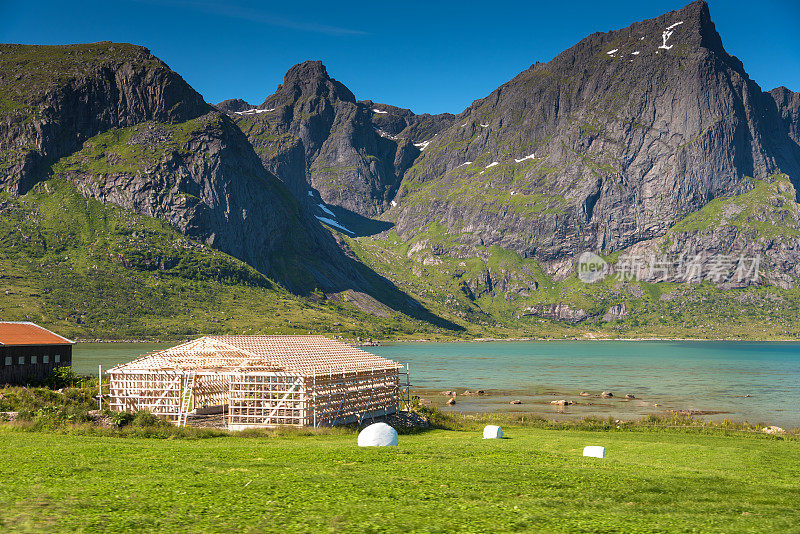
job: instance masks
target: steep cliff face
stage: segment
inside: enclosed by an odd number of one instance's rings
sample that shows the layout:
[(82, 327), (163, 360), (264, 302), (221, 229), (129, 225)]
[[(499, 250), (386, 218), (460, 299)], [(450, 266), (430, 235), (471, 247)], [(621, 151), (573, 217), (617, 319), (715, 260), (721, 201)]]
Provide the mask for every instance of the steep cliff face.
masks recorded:
[[(615, 251), (664, 234), (674, 223), (718, 197), (741, 193), (753, 186), (748, 177), (764, 178), (779, 170), (800, 181), (800, 147), (782, 122), (775, 99), (795, 102), (784, 94), (768, 95), (749, 79), (740, 61), (726, 53), (704, 2), (695, 2), (683, 8), (614, 32), (593, 34), (547, 63), (534, 65), (459, 115), (451, 127), (435, 135), (405, 177), (394, 201), (398, 204), (385, 215), (403, 236), (412, 235), (434, 222), (444, 224), (450, 234), (460, 234), (464, 249), (457, 253), (468, 256), (471, 246), (497, 245), (542, 260), (552, 272), (561, 260), (583, 250)], [(779, 104), (787, 122), (792, 115), (792, 103)]]
[(148, 121), (131, 127), (111, 130), (88, 140), (80, 151), (64, 159), (55, 166), (55, 171), (70, 178), (84, 195), (120, 206), (134, 212), (167, 220), (182, 233), (242, 260), (295, 291), (307, 291), (316, 287), (331, 289), (352, 282), (353, 271), (331, 237), (303, 210), (278, 179), (266, 171), (240, 131), (225, 114), (210, 112), (200, 117), (183, 123), (171, 124)]
[(330, 77), (320, 61), (309, 61), (293, 67), (286, 73), (283, 84), (257, 108), (241, 109), (241, 101), (225, 101), (217, 106), (230, 112), (255, 148), (265, 166), (283, 180), (298, 199), (305, 202), (310, 188), (312, 197), (367, 217), (378, 215), (388, 207), (405, 172), (420, 154), (421, 145), (415, 146), (416, 134), (432, 135), (448, 123), (448, 116), (416, 116), (408, 110), (373, 103), (369, 101), (357, 102), (352, 92), (339, 82)]
[(800, 93), (796, 93), (784, 87), (778, 87), (769, 93), (774, 100), (777, 107), (777, 111), (782, 120), (780, 127), (791, 139), (800, 145)]
[(721, 288), (742, 288), (749, 285), (766, 283), (785, 289), (793, 288), (800, 277), (800, 205), (797, 201), (797, 191), (786, 175), (776, 174), (765, 179), (753, 181), (750, 189), (743, 194), (716, 199), (677, 223), (662, 237), (637, 243), (623, 252), (611, 267), (612, 275), (623, 269), (636, 273), (637, 278), (649, 281), (688, 282), (711, 281)]
[[(47, 193), (53, 183), (75, 188), (83, 195), (131, 212), (164, 220), (199, 247), (206, 246), (234, 257), (225, 265), (236, 265), (237, 258), (291, 291), (317, 300), (351, 294), (350, 303), (337, 305), (385, 315), (395, 309), (417, 319), (449, 328), (456, 327), (432, 314), (386, 280), (357, 262), (272, 173), (266, 170), (244, 134), (226, 114), (209, 105), (174, 72), (143, 48), (126, 44), (98, 43), (89, 45), (49, 46), (0, 45), (0, 186), (14, 197), (35, 191)], [(174, 262), (159, 251), (135, 251), (148, 257), (144, 264), (166, 269)], [(182, 272), (190, 272), (199, 255), (193, 255), (181, 265)], [(222, 109), (249, 109), (245, 101), (231, 101)], [(221, 279), (230, 277), (231, 269), (224, 267), (216, 275)], [(56, 211), (68, 221), (68, 207)], [(145, 239), (139, 248), (146, 249), (153, 243)], [(77, 247), (78, 251), (90, 258), (93, 253)], [(349, 92), (335, 88), (345, 99)]]
[(403, 301), (404, 297), (373, 274), (364, 271), (341, 251), (333, 236), (299, 204), (280, 180), (265, 170), (245, 136), (226, 114), (216, 111), (177, 75), (144, 48), (125, 44), (98, 43), (89, 45), (43, 46), (2, 45), (0, 52), (0, 184), (8, 192), (21, 196), (37, 183), (53, 175), (62, 175), (75, 183), (83, 194), (137, 213), (166, 220), (181, 233), (243, 261), (295, 292), (357, 290), (380, 295), (384, 300)]
[(169, 123), (186, 121), (206, 113), (210, 108), (203, 100), (182, 78), (144, 48), (133, 44), (105, 43), (54, 46), (0, 45), (0, 187), (21, 194), (47, 175), (50, 163), (79, 149), (83, 141), (110, 128), (128, 126), (149, 120)]

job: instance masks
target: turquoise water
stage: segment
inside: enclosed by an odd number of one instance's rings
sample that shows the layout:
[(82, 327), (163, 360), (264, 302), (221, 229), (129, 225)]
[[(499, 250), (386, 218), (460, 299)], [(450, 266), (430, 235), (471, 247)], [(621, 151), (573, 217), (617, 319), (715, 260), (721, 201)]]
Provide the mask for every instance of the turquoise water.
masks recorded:
[[(444, 390), (483, 389), (493, 393), (488, 398), (457, 397), (457, 405), (450, 409), (469, 411), (499, 409), (574, 417), (586, 415), (609, 415), (625, 418), (672, 410), (696, 410), (725, 412), (706, 416), (708, 420), (726, 418), (800, 428), (800, 344), (786, 343), (611, 341), (581, 342), (521, 342), (400, 344), (365, 349), (384, 357), (409, 363), (412, 383), (418, 387), (438, 391)], [(617, 396), (613, 400), (579, 397), (580, 390), (598, 394), (606, 389)], [(574, 400), (582, 404), (566, 408), (549, 406), (553, 398)], [(621, 399), (627, 392), (638, 397), (633, 402)], [(522, 405), (512, 407), (507, 404), (512, 398), (523, 401)]]
[(98, 365), (102, 365), (103, 371), (119, 364), (124, 363), (150, 352), (167, 348), (176, 344), (134, 343), (78, 343), (73, 348), (73, 361), (72, 366), (76, 373), (83, 375), (91, 375), (96, 376), (98, 372)]
[[(596, 415), (629, 418), (671, 410), (698, 410), (718, 413), (705, 415), (709, 420), (726, 418), (768, 423), (788, 427), (800, 427), (800, 344), (787, 343), (612, 341), (563, 342), (413, 343), (369, 347), (364, 350), (410, 365), (412, 385), (428, 392), (431, 399), (443, 405), (446, 398), (435, 393), (444, 390), (484, 389), (490, 394), (485, 397), (457, 396), (457, 405), (448, 409), (462, 411), (510, 410), (562, 418)], [(96, 373), (98, 363), (106, 368), (167, 345), (145, 344), (78, 344), (74, 350), (74, 367), (78, 373)], [(579, 397), (580, 390), (596, 394), (605, 390), (613, 391), (615, 399)], [(549, 401), (564, 398), (581, 403), (568, 407), (551, 406)], [(635, 394), (636, 400), (627, 401), (621, 398), (627, 393)], [(514, 399), (522, 401), (521, 405), (508, 405)]]

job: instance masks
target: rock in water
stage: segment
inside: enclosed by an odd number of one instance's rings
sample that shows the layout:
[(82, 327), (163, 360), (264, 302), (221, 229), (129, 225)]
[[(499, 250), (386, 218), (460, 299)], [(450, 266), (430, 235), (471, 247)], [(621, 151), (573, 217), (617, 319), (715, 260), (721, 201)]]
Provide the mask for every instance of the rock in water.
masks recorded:
[(387, 424), (382, 422), (373, 424), (365, 428), (359, 433), (357, 441), (359, 447), (382, 446), (397, 446), (399, 441), (397, 432), (394, 428)]
[(600, 446), (586, 446), (583, 451), (583, 456), (601, 458), (605, 458), (605, 448)]
[(484, 427), (483, 436), (484, 439), (499, 439), (503, 437), (503, 432), (500, 426), (494, 425), (488, 425)]

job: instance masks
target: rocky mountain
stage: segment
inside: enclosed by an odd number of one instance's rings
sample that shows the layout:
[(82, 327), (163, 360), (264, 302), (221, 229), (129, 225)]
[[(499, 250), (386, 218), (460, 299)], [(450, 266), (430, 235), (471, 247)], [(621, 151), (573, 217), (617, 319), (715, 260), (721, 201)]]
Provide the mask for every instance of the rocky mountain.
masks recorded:
[[(782, 86), (765, 93), (747, 74), (741, 62), (726, 52), (704, 1), (613, 32), (593, 34), (547, 63), (535, 64), (459, 114), (417, 115), (410, 110), (357, 98), (317, 60), (292, 66), (278, 89), (258, 106), (236, 98), (212, 106), (145, 48), (115, 43), (57, 46), (0, 45), (0, 266), (37, 286), (6, 289), (45, 297), (39, 313), (86, 321), (104, 300), (120, 309), (133, 304), (115, 297), (114, 287), (138, 296), (140, 325), (128, 331), (146, 331), (150, 315), (172, 320), (172, 332), (180, 331), (179, 310), (160, 301), (178, 299), (202, 286), (204, 298), (194, 298), (191, 318), (219, 295), (248, 294), (247, 304), (232, 303), (225, 314), (238, 313), (260, 299), (291, 304), (297, 326), (317, 321), (393, 333), (491, 331), (514, 335), (541, 331), (561, 337), (574, 329), (633, 334), (741, 336), (740, 324), (749, 324), (745, 337), (788, 335), (800, 326), (800, 268), (800, 95)], [(578, 276), (578, 259), (587, 254), (606, 276), (589, 284)], [(743, 259), (756, 260), (758, 276), (740, 277)], [(114, 321), (96, 313), (93, 332)], [(270, 324), (287, 325), (275, 303)], [(69, 292), (51, 280), (71, 280)]]
[[(218, 108), (230, 113), (250, 141), (266, 167), (283, 180), (298, 199), (304, 202), (308, 198), (367, 217), (376, 216), (387, 209), (405, 172), (415, 161), (424, 145), (414, 142), (434, 135), (452, 121), (452, 115), (415, 115), (409, 110), (365, 101), (357, 102), (352, 92), (341, 83), (330, 77), (321, 61), (308, 61), (292, 67), (285, 75), (283, 84), (259, 106), (245, 109), (242, 100), (229, 100), (218, 104)], [(317, 211), (318, 215), (325, 216), (324, 212)]]
[(786, 132), (796, 143), (800, 143), (800, 93), (795, 93), (785, 87), (781, 87), (771, 90), (770, 94), (775, 101), (777, 107), (777, 111), (782, 120), (779, 126), (780, 131)]
[[(358, 307), (385, 315), (401, 310), (415, 317), (436, 321), (422, 306), (343, 252), (335, 238), (291, 195), (285, 184), (265, 169), (249, 141), (228, 116), (212, 107), (178, 75), (143, 47), (106, 42), (84, 45), (48, 46), (1, 45), (0, 54), (0, 184), (4, 191), (15, 196), (25, 195), (40, 182), (57, 179), (69, 181), (83, 196), (145, 216), (161, 219), (192, 240), (237, 258), (297, 294), (357, 295), (350, 300)], [(170, 263), (154, 255), (154, 264)]]
[(474, 247), (496, 245), (540, 260), (551, 274), (566, 275), (562, 261), (588, 249), (608, 253), (665, 235), (671, 226), (716, 198), (740, 194), (754, 187), (755, 182), (782, 171), (795, 183), (800, 179), (800, 148), (797, 142), (797, 97), (784, 89), (766, 93), (747, 75), (741, 62), (726, 52), (704, 1), (697, 1), (679, 10), (611, 32), (593, 34), (547, 63), (537, 63), (461, 113), (452, 125), (433, 138), (405, 176), (386, 219), (395, 222), (400, 236), (416, 235), (434, 222), (444, 225), (448, 234), (459, 236), (452, 253), (463, 256), (473, 254)]
[[(454, 258), (474, 257), (479, 247), (498, 246), (541, 262), (547, 274), (560, 279), (572, 273), (573, 258), (586, 249), (608, 254), (664, 237), (675, 224), (714, 200), (744, 194), (761, 181), (783, 173), (795, 186), (800, 178), (800, 147), (798, 143), (798, 95), (783, 87), (765, 93), (747, 74), (741, 62), (726, 52), (704, 1), (695, 1), (682, 9), (611, 32), (593, 34), (549, 62), (535, 64), (458, 115), (415, 115), (411, 111), (366, 100), (357, 102), (346, 86), (330, 78), (321, 62), (307, 62), (291, 68), (279, 89), (256, 108), (234, 99), (217, 105), (233, 116), (263, 160), (320, 219), (332, 221), (346, 236), (354, 233), (335, 216), (346, 217), (339, 208), (389, 222), (404, 240), (423, 234), (435, 223), (453, 238), (445, 251)], [(678, 255), (699, 250), (671, 250)]]
[(0, 45), (0, 183), (4, 188), (17, 193), (23, 193), (48, 174), (50, 165), (60, 158), (77, 150), (86, 139), (111, 128), (130, 126), (148, 120), (175, 123), (195, 118), (209, 111), (210, 107), (185, 81), (145, 48), (126, 44), (105, 42), (93, 44), (58, 46)]
[(110, 42), (87, 45), (49, 46), (4, 45), (0, 48), (3, 106), (0, 122), (0, 151), (3, 163), (0, 185), (14, 194), (24, 194), (36, 183), (54, 174), (54, 164), (73, 180), (83, 194), (149, 216), (164, 218), (186, 235), (244, 261), (296, 291), (346, 286), (354, 272), (329, 235), (299, 207), (280, 181), (264, 169), (244, 136), (226, 115), (216, 112), (183, 79), (142, 47)]
[[(395, 224), (391, 231), (356, 241), (359, 258), (412, 293), (427, 295), (466, 320), (483, 324), (512, 317), (580, 324), (649, 322), (695, 324), (694, 316), (710, 317), (723, 308), (758, 316), (751, 306), (762, 298), (750, 293), (728, 295), (725, 291), (765, 285), (789, 290), (800, 280), (800, 204), (796, 201), (800, 166), (798, 95), (783, 87), (766, 93), (749, 78), (740, 60), (726, 53), (705, 2), (695, 2), (682, 9), (614, 32), (593, 34), (549, 62), (535, 64), (440, 128), (414, 137), (421, 150), (380, 219)], [(576, 278), (576, 260), (584, 251), (595, 251), (609, 264), (606, 282), (585, 285)], [(380, 129), (390, 134), (407, 127), (387, 113)], [(796, 306), (791, 296), (769, 296), (786, 311)], [(721, 294), (710, 294), (695, 284), (709, 280)], [(678, 292), (672, 283), (691, 282)], [(718, 303), (702, 310), (700, 302)]]

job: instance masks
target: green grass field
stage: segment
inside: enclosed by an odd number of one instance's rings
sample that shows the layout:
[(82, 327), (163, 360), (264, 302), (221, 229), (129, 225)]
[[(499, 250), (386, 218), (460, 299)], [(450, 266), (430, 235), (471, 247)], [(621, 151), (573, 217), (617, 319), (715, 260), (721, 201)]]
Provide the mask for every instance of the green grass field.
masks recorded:
[[(396, 448), (358, 449), (353, 432), (342, 430), (322, 434), (194, 439), (153, 439), (29, 432), (0, 427), (0, 531), (7, 532), (472, 532), (800, 532), (800, 440), (732, 434), (727, 432), (671, 431), (664, 432), (555, 430), (519, 427), (506, 429), (507, 440), (482, 440), (479, 432), (437, 430), (402, 436)], [(582, 458), (582, 448), (588, 444), (605, 445), (607, 459)]]

